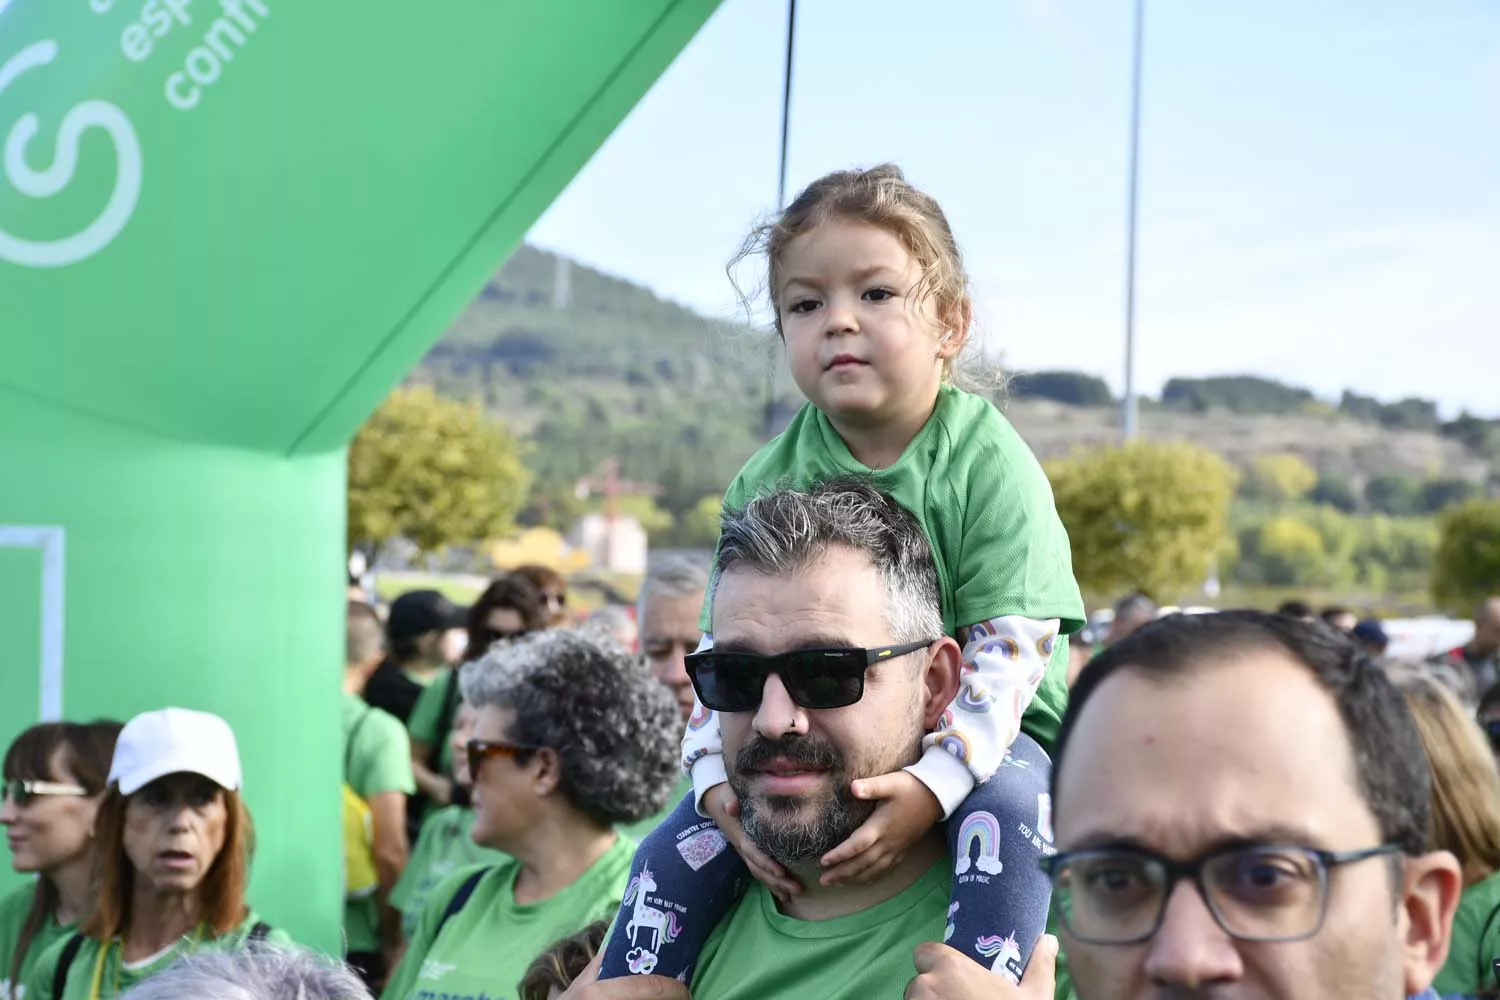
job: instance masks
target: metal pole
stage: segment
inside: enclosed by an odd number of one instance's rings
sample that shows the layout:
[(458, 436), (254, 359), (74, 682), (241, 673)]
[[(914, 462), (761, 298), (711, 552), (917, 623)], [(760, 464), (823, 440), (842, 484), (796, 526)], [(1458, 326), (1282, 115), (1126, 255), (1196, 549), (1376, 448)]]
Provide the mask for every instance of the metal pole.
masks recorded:
[(1145, 11), (1145, 0), (1135, 0), (1134, 34), (1129, 155), (1125, 321), (1125, 359), (1123, 413), (1123, 437), (1127, 442), (1135, 438), (1138, 432), (1138, 418), (1134, 371), (1138, 184), (1143, 39)]
[[(791, 103), (796, 16), (796, 0), (788, 0), (787, 30), (784, 65), (778, 181), (776, 207), (778, 212), (785, 207), (788, 157), (790, 110)], [(780, 360), (773, 344), (770, 354), (766, 385), (763, 420), (765, 437), (770, 438), (775, 434), (775, 402)]]

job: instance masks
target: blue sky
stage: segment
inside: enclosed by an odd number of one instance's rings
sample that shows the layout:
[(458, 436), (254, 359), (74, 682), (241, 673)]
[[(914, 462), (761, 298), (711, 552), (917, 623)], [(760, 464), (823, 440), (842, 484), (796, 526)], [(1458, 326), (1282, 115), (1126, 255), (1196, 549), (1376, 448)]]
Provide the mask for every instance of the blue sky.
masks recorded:
[[(1334, 398), (1345, 386), (1386, 398), (1416, 395), (1500, 416), (1500, 5), (1490, 0), (1148, 0), (1140, 223), (1137, 372), (1141, 388), (1154, 393), (1167, 376), (1257, 372), (1292, 381)], [(792, 191), (829, 169), (892, 160), (941, 201), (966, 252), (986, 348), (1009, 369), (1066, 368), (1093, 371), (1121, 387), (1131, 0), (804, 0), (800, 5), (788, 183)], [(728, 0), (533, 230), (530, 239), (712, 314), (743, 315), (723, 269), (750, 226), (774, 207), (785, 14), (782, 0)]]

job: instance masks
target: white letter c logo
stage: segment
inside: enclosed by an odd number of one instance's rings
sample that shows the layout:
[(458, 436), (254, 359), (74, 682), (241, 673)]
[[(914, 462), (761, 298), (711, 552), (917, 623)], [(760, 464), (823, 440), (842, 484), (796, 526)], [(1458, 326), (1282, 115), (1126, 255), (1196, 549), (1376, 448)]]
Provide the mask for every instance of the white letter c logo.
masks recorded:
[[(114, 189), (103, 211), (81, 232), (50, 242), (29, 241), (0, 230), (0, 259), (28, 267), (63, 267), (85, 259), (107, 247), (129, 221), (139, 198), (142, 181), (141, 149), (131, 122), (115, 104), (91, 99), (72, 107), (63, 118), (56, 140), (54, 160), (49, 168), (36, 172), (25, 162), (24, 149), (40, 130), (39, 119), (34, 113), (24, 113), (12, 128), (5, 143), (4, 164), (6, 177), (22, 195), (37, 199), (58, 195), (72, 180), (77, 166), (79, 137), (89, 127), (101, 127), (110, 134), (116, 149), (117, 171)], [(59, 50), (55, 40), (34, 43), (0, 67), (0, 94), (25, 71), (53, 62)]]

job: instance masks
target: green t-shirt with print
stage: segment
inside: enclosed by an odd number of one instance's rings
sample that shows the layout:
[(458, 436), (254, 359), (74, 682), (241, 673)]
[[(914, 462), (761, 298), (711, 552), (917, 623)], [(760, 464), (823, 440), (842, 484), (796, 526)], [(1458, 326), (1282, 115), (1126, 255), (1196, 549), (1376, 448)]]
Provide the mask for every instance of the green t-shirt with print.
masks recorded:
[[(814, 996), (823, 1000), (899, 1000), (915, 973), (912, 954), (919, 943), (944, 939), (952, 865), (945, 855), (901, 893), (872, 907), (844, 917), (818, 921), (798, 920), (780, 913), (770, 892), (756, 881), (712, 933), (701, 954), (690, 991), (695, 1000), (800, 1000)], [(673, 975), (672, 970), (657, 969), (658, 974)]]
[(47, 915), (22, 959), (13, 985), (11, 977), (16, 948), (39, 886), (34, 881), (15, 890), (0, 901), (0, 1000), (22, 1000), (26, 995), (25, 985), (38, 959), (55, 942), (68, 936), (76, 930), (75, 924), (60, 925), (52, 914)]
[(1496, 985), (1491, 963), (1500, 956), (1500, 872), (1464, 889), (1454, 919), (1448, 956), (1433, 984), (1433, 988), (1438, 994), (1475, 995)]
[[(448, 677), (444, 676), (426, 686), (419, 696), (410, 716), (407, 721), (407, 730), (412, 740), (425, 743), (430, 747), (435, 743), (440, 743), (436, 772), (444, 777), (452, 774), (452, 747), (448, 732), (439, 732), (447, 701), (459, 699), (460, 695), (456, 684), (451, 684)], [(447, 716), (452, 719), (452, 711)]]
[[(70, 935), (55, 943), (38, 960), (29, 978), (25, 1000), (109, 1000), (169, 966), (182, 955), (207, 947), (237, 948), (243, 945), (260, 918), (251, 912), (229, 933), (217, 939), (203, 937), (201, 933), (187, 935), (163, 951), (137, 962), (122, 963), (120, 942), (116, 939), (105, 946), (93, 938), (85, 937), (69, 967), (62, 995), (53, 995), (53, 984), (57, 966)], [(284, 932), (273, 929), (264, 937), (268, 943), (289, 947), (294, 943)]]
[[(931, 546), (939, 580), (945, 630), (955, 636), (959, 628), (1006, 616), (1060, 620), (1063, 633), (1073, 633), (1084, 625), (1085, 609), (1072, 571), (1069, 539), (1057, 513), (1050, 484), (1038, 461), (1013, 427), (990, 401), (948, 385), (940, 389), (933, 413), (894, 465), (874, 471), (854, 458), (825, 415), (810, 404), (804, 405), (784, 432), (752, 455), (725, 493), (724, 507), (737, 510), (758, 493), (784, 484), (803, 487), (844, 475), (862, 476), (918, 518)], [(1023, 729), (1050, 752), (1067, 702), (1068, 643), (1055, 642), (1048, 670), (1023, 719)], [(711, 632), (711, 614), (706, 601), (699, 626)]]
[(651, 832), (678, 806), (682, 799), (691, 793), (693, 789), (691, 774), (685, 774), (668, 798), (667, 803), (661, 811), (650, 817), (632, 824), (618, 826), (620, 832), (634, 840), (640, 841)]
[[(410, 795), (415, 791), (407, 734), (399, 720), (382, 710), (370, 707), (357, 695), (345, 693), (343, 709), (343, 726), (346, 768), (345, 781), (361, 798), (367, 799), (379, 794), (393, 792)], [(346, 899), (344, 926), (347, 952), (372, 952), (380, 949), (378, 901), (373, 896)]]
[(451, 804), (431, 814), (423, 823), (406, 868), (390, 896), (390, 904), (402, 913), (403, 934), (408, 940), (414, 936), (418, 922), (434, 888), (460, 868), (472, 868), (477, 865), (495, 865), (511, 860), (508, 854), (475, 844), (470, 835), (475, 816), (471, 808)]
[(544, 901), (523, 905), (515, 902), (513, 888), (521, 866), (514, 860), (488, 870), (462, 909), (437, 928), (451, 899), (474, 869), (460, 870), (434, 888), (402, 960), (383, 993), (384, 1000), (514, 1000), (520, 979), (534, 958), (557, 940), (580, 930), (596, 919), (610, 919), (620, 906), (636, 844), (623, 836), (571, 885)]

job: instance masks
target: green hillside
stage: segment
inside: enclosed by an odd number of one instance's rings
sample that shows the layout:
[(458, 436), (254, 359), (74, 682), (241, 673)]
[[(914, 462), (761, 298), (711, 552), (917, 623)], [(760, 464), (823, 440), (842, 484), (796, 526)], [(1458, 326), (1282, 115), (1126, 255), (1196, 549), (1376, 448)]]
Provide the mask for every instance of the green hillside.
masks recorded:
[[(430, 383), (445, 394), (481, 399), (532, 447), (526, 461), (538, 476), (536, 520), (546, 520), (549, 504), (568, 504), (572, 483), (614, 455), (626, 480), (660, 486), (657, 503), (678, 518), (707, 496), (717, 496), (771, 427), (780, 429), (801, 401), (785, 374), (778, 379), (783, 394), (767, 414), (767, 380), (772, 364), (782, 366), (770, 334), (705, 318), (646, 289), (530, 247), (520, 249), (424, 360), (411, 381)], [(1142, 429), (1150, 437), (1189, 439), (1216, 449), (1244, 468), (1260, 454), (1295, 454), (1320, 473), (1318, 500), (1351, 511), (1419, 516), (1464, 495), (1500, 490), (1500, 420), (1468, 416), (1444, 424), (1430, 401), (1406, 400), (1385, 404), (1351, 390), (1338, 401), (1321, 401), (1305, 389), (1254, 376), (1169, 380), (1160, 399), (1143, 402)], [(1018, 428), (1043, 458), (1064, 454), (1078, 444), (1114, 440), (1118, 435), (1114, 401), (1103, 380), (1077, 372), (1040, 372), (1017, 375), (1002, 403)]]

